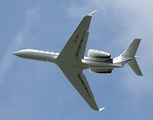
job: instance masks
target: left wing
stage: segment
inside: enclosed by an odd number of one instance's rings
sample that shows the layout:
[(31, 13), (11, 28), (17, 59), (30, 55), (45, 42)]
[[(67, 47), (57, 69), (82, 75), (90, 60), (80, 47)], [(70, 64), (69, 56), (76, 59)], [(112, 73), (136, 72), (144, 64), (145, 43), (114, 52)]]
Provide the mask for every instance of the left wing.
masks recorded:
[(88, 31), (90, 23), (92, 16), (96, 11), (93, 12), (84, 17), (82, 21), (81, 21), (79, 25), (72, 35), (67, 43), (60, 53), (57, 59), (61, 59), (61, 57), (63, 61), (67, 60), (68, 59), (72, 59), (76, 57), (79, 57), (80, 59), (84, 57), (85, 49), (86, 49), (86, 45), (88, 38), (89, 31), (88, 33)]

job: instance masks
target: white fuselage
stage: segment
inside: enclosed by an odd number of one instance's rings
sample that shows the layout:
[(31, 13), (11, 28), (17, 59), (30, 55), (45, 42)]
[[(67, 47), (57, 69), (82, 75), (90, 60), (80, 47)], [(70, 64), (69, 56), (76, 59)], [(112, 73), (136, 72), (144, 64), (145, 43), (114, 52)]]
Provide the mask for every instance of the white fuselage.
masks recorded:
[[(56, 64), (57, 64), (56, 61), (57, 56), (58, 58), (59, 53), (46, 51), (39, 50), (29, 49), (24, 49), (13, 53), (14, 55), (24, 58), (43, 61), (50, 62), (52, 62)], [(84, 57), (84, 59), (81, 59), (83, 65), (87, 67), (84, 67), (85, 69), (90, 68), (115, 68), (124, 67), (121, 65), (115, 64), (101, 61), (99, 60), (93, 59), (89, 57)]]

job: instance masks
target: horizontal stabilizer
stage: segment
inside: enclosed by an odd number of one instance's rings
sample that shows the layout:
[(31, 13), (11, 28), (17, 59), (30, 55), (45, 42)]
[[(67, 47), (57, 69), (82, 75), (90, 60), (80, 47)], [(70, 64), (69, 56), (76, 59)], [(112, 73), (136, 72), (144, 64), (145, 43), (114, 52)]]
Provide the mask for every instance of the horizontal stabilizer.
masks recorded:
[(137, 75), (142, 76), (143, 76), (141, 71), (139, 67), (135, 58), (132, 58), (128, 63), (128, 64)]

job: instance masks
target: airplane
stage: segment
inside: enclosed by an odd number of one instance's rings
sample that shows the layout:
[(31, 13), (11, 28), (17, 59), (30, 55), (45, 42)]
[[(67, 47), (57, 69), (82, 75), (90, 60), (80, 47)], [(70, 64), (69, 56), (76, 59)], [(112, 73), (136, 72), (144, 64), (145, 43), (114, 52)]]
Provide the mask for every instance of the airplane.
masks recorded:
[(24, 58), (43, 61), (52, 62), (56, 64), (61, 70), (70, 82), (79, 93), (93, 110), (101, 111), (102, 110), (106, 108), (104, 107), (99, 109), (97, 105), (93, 94), (91, 90), (85, 75), (83, 74), (83, 70), (89, 68), (90, 73), (111, 73), (114, 68), (122, 68), (127, 62), (129, 65), (137, 75), (142, 76), (142, 73), (139, 67), (135, 58), (138, 56), (135, 56), (135, 55), (141, 39), (135, 39), (130, 45), (122, 54), (117, 57), (113, 59), (111, 58), (111, 54), (107, 53), (103, 51), (93, 49), (89, 49), (88, 53), (88, 57), (84, 57), (87, 42), (89, 33), (89, 27), (92, 16), (98, 11), (96, 10), (89, 14), (84, 17), (70, 38), (60, 53), (46, 51), (30, 49), (24, 49), (13, 53), (13, 54), (22, 58)]

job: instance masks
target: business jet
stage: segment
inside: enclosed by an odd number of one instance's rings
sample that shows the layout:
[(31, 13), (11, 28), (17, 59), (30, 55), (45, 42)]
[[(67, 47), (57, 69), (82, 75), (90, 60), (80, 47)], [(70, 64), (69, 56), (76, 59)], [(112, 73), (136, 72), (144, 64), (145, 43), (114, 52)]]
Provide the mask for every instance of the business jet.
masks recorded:
[(142, 76), (141, 70), (140, 69), (135, 58), (137, 57), (135, 55), (141, 39), (135, 39), (130, 45), (122, 54), (117, 57), (113, 59), (111, 58), (111, 54), (107, 53), (103, 51), (91, 49), (88, 52), (88, 57), (84, 57), (84, 55), (88, 38), (89, 32), (89, 27), (92, 16), (96, 13), (96, 10), (91, 13), (85, 16), (80, 23), (66, 44), (60, 53), (46, 51), (30, 49), (24, 49), (13, 53), (13, 54), (22, 58), (24, 58), (43, 61), (52, 62), (56, 64), (61, 70), (67, 78), (71, 83), (84, 99), (93, 110), (95, 110), (100, 111), (104, 109), (104, 107), (99, 109), (95, 101), (94, 95), (93, 94), (87, 81), (86, 77), (83, 73), (83, 70), (89, 68), (90, 73), (111, 73), (114, 68), (122, 68), (127, 62), (129, 65), (137, 75)]

